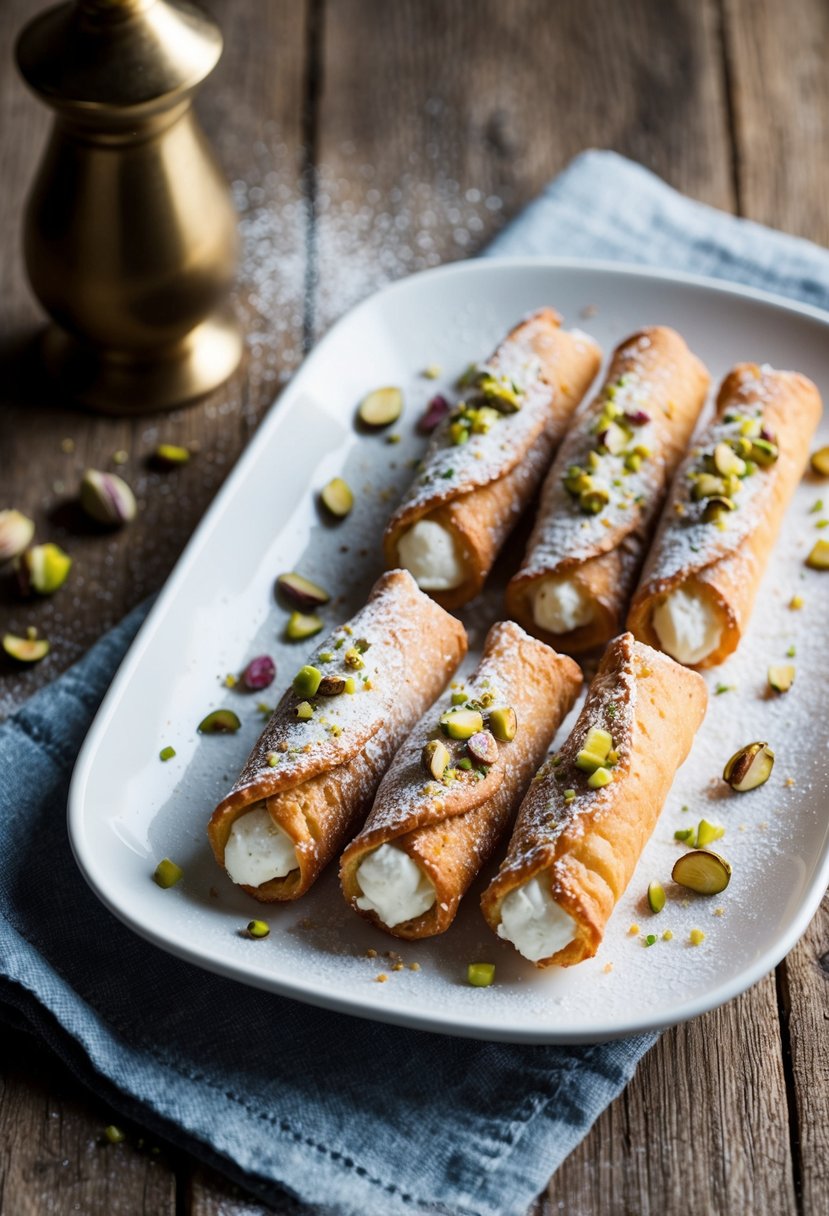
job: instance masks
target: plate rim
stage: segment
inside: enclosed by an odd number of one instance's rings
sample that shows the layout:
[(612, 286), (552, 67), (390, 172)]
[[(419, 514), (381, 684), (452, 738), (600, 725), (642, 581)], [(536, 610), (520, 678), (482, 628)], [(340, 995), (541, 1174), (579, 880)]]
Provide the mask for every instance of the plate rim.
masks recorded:
[(787, 956), (808, 928), (829, 885), (829, 843), (825, 847), (804, 899), (787, 932), (738, 973), (702, 994), (674, 1005), (668, 1015), (639, 1018), (634, 1023), (606, 1022), (585, 1031), (529, 1026), (494, 1026), (477, 1022), (466, 1013), (452, 1017), (445, 1012), (408, 1011), (398, 1005), (370, 1006), (357, 995), (336, 993), (316, 982), (298, 981), (251, 969), (250, 963), (219, 960), (205, 947), (200, 948), (150, 927), (112, 898), (99, 880), (84, 828), (85, 791), (99, 750), (99, 742), (119, 704), (132, 675), (161, 626), (168, 607), (208, 539), (213, 526), (262, 445), (269, 442), (290, 415), (292, 399), (300, 396), (315, 364), (322, 360), (341, 327), (360, 321), (360, 313), (426, 279), (433, 280), (510, 272), (562, 271), (677, 284), (755, 302), (814, 321), (829, 329), (829, 311), (759, 288), (694, 273), (606, 259), (525, 256), (505, 257), (487, 255), (420, 271), (387, 284), (346, 310), (312, 348), (295, 374), (279, 392), (192, 533), (125, 654), (99, 706), (77, 756), (68, 791), (66, 818), (71, 853), (86, 883), (108, 911), (140, 937), (168, 953), (208, 972), (293, 1000), (372, 1021), (456, 1037), (527, 1044), (566, 1045), (593, 1043), (663, 1030), (721, 1006), (755, 985)]

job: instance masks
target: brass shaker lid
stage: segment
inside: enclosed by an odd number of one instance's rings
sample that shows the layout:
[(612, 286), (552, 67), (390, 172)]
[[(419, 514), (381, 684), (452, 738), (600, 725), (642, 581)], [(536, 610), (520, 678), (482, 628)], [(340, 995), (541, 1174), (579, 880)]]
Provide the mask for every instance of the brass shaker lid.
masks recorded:
[(28, 85), (48, 104), (74, 113), (165, 108), (197, 86), (214, 68), (222, 52), (222, 38), (218, 25), (200, 9), (184, 0), (72, 0), (40, 14), (23, 29), (16, 47), (17, 64)]

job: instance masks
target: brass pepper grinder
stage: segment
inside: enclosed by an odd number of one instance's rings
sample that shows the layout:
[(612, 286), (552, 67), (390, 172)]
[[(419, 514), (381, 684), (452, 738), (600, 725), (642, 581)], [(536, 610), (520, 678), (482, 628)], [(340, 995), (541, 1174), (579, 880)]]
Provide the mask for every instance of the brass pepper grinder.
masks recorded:
[(220, 30), (205, 13), (183, 0), (71, 0), (41, 14), (23, 30), (16, 48), (18, 67), (29, 86), (55, 113), (53, 128), (27, 204), (24, 226), (25, 262), (34, 291), (53, 321), (44, 338), (44, 362), (63, 390), (88, 407), (102, 412), (135, 415), (170, 408), (213, 390), (232, 373), (242, 354), (242, 334), (227, 299), (236, 263), (236, 219), (227, 186), (191, 108), (193, 92), (217, 64), (223, 46)]

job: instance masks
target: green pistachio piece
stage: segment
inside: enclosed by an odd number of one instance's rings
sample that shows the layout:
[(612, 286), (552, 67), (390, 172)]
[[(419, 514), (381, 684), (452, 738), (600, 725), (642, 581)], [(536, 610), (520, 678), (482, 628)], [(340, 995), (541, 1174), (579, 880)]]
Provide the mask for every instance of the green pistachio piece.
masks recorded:
[(345, 518), (352, 510), (354, 503), (354, 496), (348, 484), (341, 478), (334, 478), (325, 485), (320, 493), (321, 502), (330, 514), (336, 518)]
[(53, 542), (30, 547), (17, 559), (16, 570), (21, 593), (28, 595), (34, 592), (41, 595), (48, 595), (57, 591), (66, 581), (72, 565), (72, 558)]
[(816, 542), (805, 560), (805, 564), (809, 567), (816, 570), (825, 570), (829, 569), (829, 541), (821, 539)]
[(104, 1135), (107, 1141), (111, 1144), (117, 1144), (123, 1142), (126, 1138), (125, 1134), (120, 1128), (115, 1125), (108, 1125), (104, 1130)]
[(810, 462), (813, 472), (820, 476), (829, 477), (829, 446), (825, 446), (817, 450), (811, 455)]
[(360, 670), (365, 666), (360, 649), (356, 645), (347, 649), (344, 654), (343, 659), (346, 666), (353, 670)]
[(795, 678), (795, 667), (792, 665), (771, 665), (768, 669), (768, 684), (775, 691), (781, 693), (787, 692), (791, 687)]
[(695, 478), (692, 490), (692, 498), (696, 501), (716, 496), (724, 496), (726, 487), (722, 478), (706, 473), (699, 473)]
[(167, 857), (159, 862), (153, 874), (153, 879), (156, 884), (163, 889), (167, 889), (175, 885), (183, 876), (183, 870), (175, 863)]
[(727, 496), (722, 495), (712, 497), (707, 500), (703, 513), (703, 521), (707, 523), (716, 523), (727, 514), (735, 509), (735, 503)]
[(310, 665), (303, 665), (294, 677), (292, 684), (293, 691), (299, 696), (304, 698), (314, 696), (320, 687), (323, 677), (318, 668)]
[(713, 895), (721, 893), (729, 884), (733, 868), (722, 856), (710, 850), (696, 850), (685, 854), (675, 862), (672, 872), (672, 878), (676, 883), (702, 895)]
[(627, 470), (631, 472), (637, 472), (641, 467), (643, 457), (639, 453), (631, 452), (624, 457), (624, 465)]
[(206, 715), (198, 725), (198, 732), (205, 735), (222, 734), (232, 734), (240, 729), (241, 723), (235, 712), (227, 709), (218, 709)]
[(451, 761), (451, 757), (448, 749), (441, 740), (433, 739), (426, 743), (421, 754), (421, 765), (429, 775), (437, 780), (442, 779)]
[(463, 757), (457, 761), (456, 766), (459, 769), (463, 771), (471, 771), (473, 767), (472, 760), (468, 757)]
[(703, 848), (724, 836), (725, 832), (725, 826), (713, 823), (703, 818), (698, 825), (695, 844), (699, 848)]
[(2, 648), (9, 657), (21, 663), (34, 663), (42, 660), (50, 652), (50, 645), (47, 640), (34, 637), (22, 637), (7, 633), (2, 637)]
[(518, 727), (516, 711), (511, 707), (506, 706), (493, 709), (488, 713), (488, 728), (498, 741), (505, 742), (511, 742), (515, 737)]
[(648, 901), (651, 911), (655, 914), (660, 913), (664, 908), (666, 901), (666, 895), (663, 887), (658, 881), (652, 881), (648, 887), (647, 895)]
[(593, 483), (590, 488), (582, 491), (579, 495), (579, 505), (582, 511), (588, 514), (599, 514), (610, 501), (610, 494), (607, 488), (598, 484)]
[(248, 937), (258, 940), (263, 939), (269, 936), (270, 930), (268, 923), (260, 920), (252, 920), (247, 924), (246, 931)]
[(35, 529), (34, 522), (17, 510), (7, 509), (0, 512), (0, 563), (19, 557), (29, 545), (34, 537)]
[(296, 610), (291, 615), (286, 625), (285, 635), (288, 640), (302, 640), (312, 637), (321, 631), (324, 626), (323, 620), (314, 614), (304, 614)]
[(347, 676), (345, 679), (344, 690), (345, 693), (350, 695), (355, 693), (357, 689), (357, 681), (355, 677), (351, 676)]
[(753, 439), (760, 435), (762, 430), (762, 424), (759, 419), (746, 417), (742, 419), (740, 426), (740, 435)]
[(756, 788), (765, 783), (771, 775), (775, 758), (773, 750), (764, 742), (754, 742), (738, 750), (726, 763), (723, 773), (724, 780), (737, 792), (747, 792)]
[(450, 437), (454, 445), (459, 446), (463, 445), (469, 440), (470, 434), (469, 428), (460, 420), (456, 420), (450, 424), (449, 431)]
[(460, 709), (450, 710), (441, 715), (440, 722), (441, 729), (447, 737), (459, 740), (467, 740), (477, 733), (483, 730), (483, 718), (480, 712), (470, 709)]
[(494, 979), (495, 973), (495, 965), (487, 963), (473, 963), (468, 965), (467, 972), (467, 981), (471, 986), (480, 987), (487, 987), (491, 985)]
[(159, 758), (163, 763), (175, 757), (176, 753), (174, 748), (171, 746), (166, 746), (159, 751)]
[(132, 491), (125, 481), (117, 475), (88, 468), (82, 478), (79, 495), (81, 507), (90, 518), (101, 524), (115, 528), (133, 520), (137, 512), (137, 505)]
[(608, 768), (596, 768), (588, 778), (587, 782), (588, 788), (597, 789), (605, 787), (613, 781), (613, 774)]
[(160, 468), (171, 469), (183, 466), (189, 462), (191, 455), (190, 451), (185, 447), (171, 444), (159, 444), (152, 453), (152, 462)]
[(717, 472), (726, 477), (733, 475), (741, 478), (745, 472), (745, 462), (733, 449), (728, 443), (721, 442), (716, 445), (713, 455), (713, 460)]
[(498, 378), (489, 372), (485, 372), (478, 377), (476, 388), (487, 403), (502, 413), (509, 414), (518, 412), (522, 406), (522, 396), (513, 383), (506, 377)]
[(317, 691), (319, 695), (326, 696), (336, 696), (345, 692), (346, 684), (346, 678), (338, 675), (325, 675), (320, 681)]
[(451, 694), (451, 705), (456, 706), (465, 704), (468, 698), (465, 692), (460, 691), (456, 691)]
[(326, 591), (303, 576), (293, 571), (279, 575), (276, 581), (278, 590), (298, 609), (303, 611), (324, 605), (329, 602), (330, 596)]
[(302, 701), (296, 706), (295, 713), (298, 720), (305, 721), (309, 721), (313, 716), (314, 710), (312, 705), (307, 701)]
[(472, 433), (485, 434), (489, 432), (493, 425), (499, 421), (502, 415), (500, 411), (488, 406), (480, 406), (475, 412), (475, 416), (472, 422)]
[(376, 389), (366, 395), (362, 400), (358, 408), (358, 416), (361, 423), (368, 427), (377, 429), (390, 425), (400, 417), (404, 404), (402, 391), (397, 387), (388, 386)]
[(771, 441), (760, 438), (755, 438), (752, 444), (751, 456), (754, 462), (762, 467), (767, 467), (774, 463), (778, 458), (779, 454), (779, 450), (777, 445)]

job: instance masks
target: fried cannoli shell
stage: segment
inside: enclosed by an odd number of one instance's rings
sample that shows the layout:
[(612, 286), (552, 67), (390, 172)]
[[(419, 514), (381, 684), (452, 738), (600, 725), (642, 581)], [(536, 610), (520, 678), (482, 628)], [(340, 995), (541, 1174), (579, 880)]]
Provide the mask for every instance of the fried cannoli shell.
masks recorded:
[[(822, 402), (816, 386), (802, 374), (751, 364), (739, 364), (726, 377), (718, 394), (715, 420), (677, 471), (642, 578), (631, 605), (627, 625), (637, 638), (657, 648), (661, 645), (653, 623), (653, 614), (665, 597), (677, 588), (702, 594), (715, 610), (722, 630), (718, 647), (693, 667), (700, 669), (718, 665), (736, 650), (748, 623), (762, 576), (777, 538), (785, 511), (807, 463), (810, 443), (821, 416)], [(745, 478), (734, 510), (723, 516), (724, 530), (702, 520), (702, 504), (691, 501), (692, 482), (687, 474), (695, 468), (696, 452), (709, 450), (716, 441), (726, 415), (760, 411), (764, 433), (773, 436), (780, 454), (774, 463)]]
[(485, 365), (495, 376), (509, 375), (526, 389), (521, 409), (497, 422), (487, 434), (472, 435), (466, 443), (454, 446), (449, 435), (451, 415), (435, 430), (421, 470), (389, 522), (382, 541), (387, 567), (400, 566), (399, 543), (402, 536), (420, 520), (430, 519), (451, 533), (464, 570), (463, 582), (455, 588), (428, 592), (439, 604), (450, 609), (464, 605), (480, 591), (504, 541), (536, 491), (574, 411), (598, 371), (601, 354), (595, 342), (584, 333), (561, 329), (561, 318), (553, 309), (543, 308), (515, 327)]
[[(460, 769), (449, 785), (430, 780), (421, 765), (421, 752), (430, 738), (441, 738), (451, 752), (453, 765), (467, 752), (466, 743), (443, 738), (437, 723), (451, 703), (449, 692), (422, 717), (396, 756), (381, 784), (372, 811), (364, 827), (342, 856), (340, 875), (344, 897), (357, 912), (396, 937), (414, 940), (441, 934), (452, 924), (462, 897), (507, 830), (527, 784), (548, 749), (556, 730), (574, 702), (583, 680), (577, 664), (530, 637), (513, 622), (498, 622), (489, 630), (479, 667), (463, 687), (470, 699), (493, 695), (493, 706), (511, 706), (516, 712), (519, 727), (513, 741), (498, 743), (498, 758), (483, 778)], [(436, 903), (422, 915), (389, 928), (373, 911), (357, 908), (356, 900), (361, 894), (357, 873), (360, 863), (380, 845), (392, 843), (411, 857), (436, 887)]]
[[(604, 644), (618, 632), (667, 488), (688, 443), (705, 400), (710, 381), (707, 370), (678, 333), (667, 327), (649, 327), (627, 338), (614, 352), (603, 387), (585, 410), (579, 411), (544, 482), (538, 514), (522, 565), (506, 589), (507, 612), (527, 630), (558, 649), (574, 655)], [(605, 456), (604, 462), (612, 465), (611, 503), (597, 515), (587, 517), (562, 483), (569, 467), (586, 465), (589, 452), (597, 446), (595, 427), (612, 393), (613, 402), (636, 419), (631, 442), (645, 443), (651, 454), (635, 472), (623, 468), (623, 459)], [(591, 621), (561, 634), (549, 631), (535, 622), (534, 596), (545, 579), (567, 577), (594, 608)]]
[[(417, 719), (441, 691), (467, 651), (465, 628), (418, 589), (408, 572), (397, 570), (383, 574), (374, 586), (365, 607), (325, 641), (307, 661), (325, 674), (350, 674), (344, 658), (353, 643), (368, 644), (361, 655), (362, 667), (354, 673), (357, 692), (311, 698), (316, 711), (310, 723), (297, 720), (295, 707), (305, 699), (289, 688), (258, 740), (237, 782), (213, 813), (207, 832), (217, 863), (223, 866), (225, 849), (234, 821), (257, 805), (264, 804), (274, 822), (287, 833), (295, 845), (299, 866), (286, 876), (242, 888), (261, 902), (292, 900), (304, 894), (361, 823), (389, 761)], [(327, 652), (335, 657), (329, 660), (319, 658)]]
[[(531, 785), (521, 807), (506, 858), (481, 900), (482, 912), (497, 934), (504, 897), (535, 877), (576, 924), (575, 936), (565, 947), (535, 963), (540, 967), (575, 964), (595, 955), (610, 915), (625, 890), (654, 827), (678, 769), (687, 756), (707, 707), (707, 689), (702, 677), (624, 633), (609, 644), (575, 726), (555, 762), (547, 762)], [(610, 733), (619, 756), (610, 785), (592, 790), (575, 760), (592, 726)], [(572, 802), (565, 799), (565, 789), (576, 790)]]

